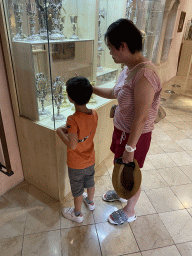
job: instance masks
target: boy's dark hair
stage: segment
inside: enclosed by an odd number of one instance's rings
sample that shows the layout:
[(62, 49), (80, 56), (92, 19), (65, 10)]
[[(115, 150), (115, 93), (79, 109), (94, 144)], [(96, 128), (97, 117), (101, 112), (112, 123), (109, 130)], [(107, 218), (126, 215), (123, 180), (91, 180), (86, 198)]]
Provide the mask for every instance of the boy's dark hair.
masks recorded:
[(142, 51), (142, 35), (141, 33), (133, 23), (131, 20), (121, 18), (111, 24), (108, 28), (106, 33), (105, 34), (105, 42), (106, 44), (110, 43), (117, 49), (119, 49), (121, 45), (122, 41), (123, 42), (127, 43), (129, 49), (132, 54), (133, 54), (137, 51)]
[(66, 82), (66, 90), (69, 97), (78, 105), (84, 105), (88, 103), (90, 99), (93, 92), (93, 90), (92, 86), (87, 78), (79, 76), (78, 77), (74, 77), (70, 79)]

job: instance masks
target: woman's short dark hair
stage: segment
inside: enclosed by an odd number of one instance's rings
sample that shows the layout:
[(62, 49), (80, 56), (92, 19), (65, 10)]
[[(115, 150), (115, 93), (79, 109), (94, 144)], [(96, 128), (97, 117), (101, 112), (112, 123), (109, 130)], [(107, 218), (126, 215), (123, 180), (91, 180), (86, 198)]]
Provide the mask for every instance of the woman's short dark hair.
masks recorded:
[(90, 99), (93, 92), (93, 90), (92, 86), (87, 78), (79, 76), (78, 77), (74, 77), (70, 79), (66, 82), (66, 90), (69, 97), (78, 105), (84, 105), (88, 103)]
[(110, 43), (112, 45), (117, 49), (119, 49), (121, 45), (122, 41), (123, 42), (127, 43), (129, 49), (132, 54), (133, 54), (137, 51), (142, 51), (142, 35), (141, 33), (133, 23), (131, 20), (121, 18), (111, 24), (108, 28), (106, 33), (105, 34), (105, 40), (106, 44)]

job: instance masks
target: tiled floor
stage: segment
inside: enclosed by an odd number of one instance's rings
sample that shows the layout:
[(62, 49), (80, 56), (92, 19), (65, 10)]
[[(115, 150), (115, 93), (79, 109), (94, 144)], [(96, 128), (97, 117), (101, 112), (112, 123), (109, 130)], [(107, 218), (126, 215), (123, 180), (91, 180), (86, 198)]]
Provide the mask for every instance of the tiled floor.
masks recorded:
[[(0, 256), (30, 256), (34, 255), (45, 256), (109, 256), (125, 255), (140, 256), (192, 256), (192, 250), (192, 97), (182, 95), (192, 92), (192, 81), (188, 80), (190, 90), (186, 90), (184, 79), (174, 78), (163, 87), (162, 97), (166, 99), (162, 104), (166, 111), (167, 115), (165, 119), (155, 126), (152, 138), (152, 144), (142, 171), (143, 177), (141, 196), (136, 207), (137, 220), (131, 224), (127, 223), (121, 226), (110, 225), (107, 221), (108, 215), (115, 210), (124, 206), (119, 202), (107, 203), (102, 200), (102, 194), (107, 190), (112, 188), (111, 176), (113, 168), (112, 163), (112, 154), (96, 169), (96, 191), (95, 198), (96, 208), (94, 212), (89, 212), (83, 204), (84, 223), (78, 224), (74, 223), (65, 219), (61, 216), (59, 203), (26, 182), (20, 184), (0, 198)], [(71, 198), (67, 197), (65, 206), (72, 206)], [(164, 93), (166, 89), (173, 90), (177, 93), (173, 94)], [(182, 88), (173, 88), (171, 84), (180, 84)]]

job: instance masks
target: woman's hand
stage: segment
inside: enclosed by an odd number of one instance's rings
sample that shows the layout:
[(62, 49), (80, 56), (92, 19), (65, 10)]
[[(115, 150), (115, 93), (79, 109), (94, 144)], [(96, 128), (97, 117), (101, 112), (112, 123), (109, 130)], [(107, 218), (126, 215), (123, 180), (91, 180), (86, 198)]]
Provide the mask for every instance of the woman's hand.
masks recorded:
[(134, 152), (127, 152), (125, 149), (122, 157), (122, 162), (125, 163), (133, 162), (134, 156)]

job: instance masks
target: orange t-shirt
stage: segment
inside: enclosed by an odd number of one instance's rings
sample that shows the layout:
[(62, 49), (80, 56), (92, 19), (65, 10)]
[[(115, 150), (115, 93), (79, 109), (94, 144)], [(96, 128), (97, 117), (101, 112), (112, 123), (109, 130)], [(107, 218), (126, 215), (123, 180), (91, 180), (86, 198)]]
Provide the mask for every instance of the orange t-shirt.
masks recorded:
[(83, 169), (95, 164), (95, 155), (93, 139), (96, 131), (98, 118), (96, 110), (92, 110), (92, 114), (88, 114), (81, 112), (76, 112), (72, 115), (67, 118), (67, 126), (71, 126), (68, 129), (68, 133), (76, 133), (78, 137), (78, 143), (76, 149), (74, 150), (67, 148), (67, 163), (68, 167), (75, 169)]

